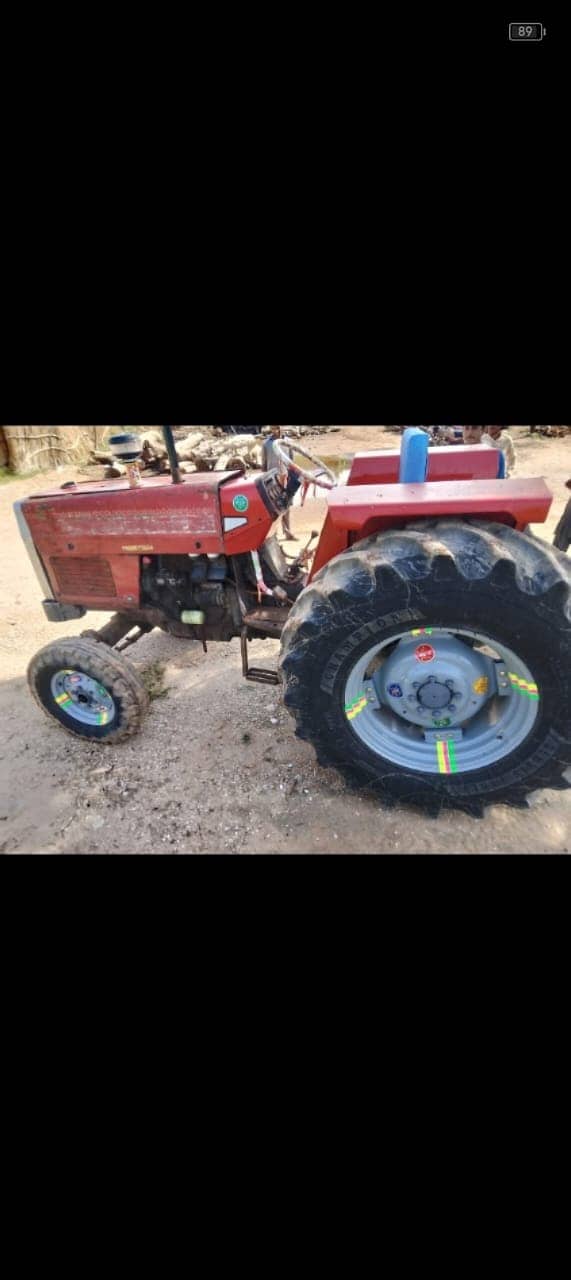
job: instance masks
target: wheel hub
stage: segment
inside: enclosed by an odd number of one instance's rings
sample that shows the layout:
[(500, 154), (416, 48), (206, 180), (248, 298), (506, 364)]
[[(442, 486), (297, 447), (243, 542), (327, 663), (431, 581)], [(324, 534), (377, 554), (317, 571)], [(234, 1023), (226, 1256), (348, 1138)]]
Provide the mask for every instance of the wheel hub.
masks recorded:
[(423, 708), (431, 710), (440, 710), (449, 706), (453, 699), (454, 694), (451, 688), (446, 684), (439, 682), (436, 678), (430, 677), (425, 684), (420, 687), (417, 693), (417, 697)]
[(352, 667), (344, 689), (346, 718), (356, 736), (374, 753), (404, 769), (429, 774), (471, 773), (490, 767), (510, 753), (529, 736), (537, 717), (541, 694), (530, 670), (518, 655), (491, 636), (465, 628), (454, 631), (437, 627), (404, 633), (364, 652)]
[(386, 662), (375, 674), (373, 684), (379, 702), (407, 722), (421, 727), (426, 731), (459, 726), (476, 716), (497, 690), (495, 663), (469, 644), (452, 635), (431, 632), (402, 639)]

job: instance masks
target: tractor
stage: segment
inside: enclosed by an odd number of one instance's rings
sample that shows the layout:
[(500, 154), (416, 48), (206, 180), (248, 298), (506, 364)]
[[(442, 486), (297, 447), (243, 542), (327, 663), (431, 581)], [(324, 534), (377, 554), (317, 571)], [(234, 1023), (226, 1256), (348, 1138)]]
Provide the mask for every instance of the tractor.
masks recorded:
[[(245, 679), (280, 686), (298, 736), (314, 745), (320, 764), (336, 768), (348, 782), (386, 799), (465, 807), (499, 801), (524, 804), (527, 792), (544, 786), (563, 789), (571, 754), (571, 605), (569, 559), (528, 530), (546, 520), (553, 499), (543, 479), (504, 479), (502, 453), (490, 447), (430, 447), (426, 432), (407, 428), (399, 450), (356, 454), (346, 481), (339, 484), (328, 466), (289, 438), (278, 444), (280, 465), (270, 473), (180, 473), (172, 427), (163, 427), (171, 474), (143, 478), (138, 468), (140, 441), (126, 432), (112, 445), (129, 470), (123, 479), (67, 485), (16, 504), (17, 520), (42, 588), (46, 618), (61, 625), (97, 610), (115, 615), (98, 630), (54, 641), (38, 653), (29, 666), (29, 686), (40, 707), (70, 733), (103, 744), (116, 744), (140, 729), (149, 698), (125, 650), (154, 627), (195, 643), (240, 640)], [(298, 557), (286, 557), (275, 533), (298, 485), (322, 487), (328, 498), (324, 525)], [(251, 644), (262, 637), (282, 640), (277, 672), (250, 665)]]

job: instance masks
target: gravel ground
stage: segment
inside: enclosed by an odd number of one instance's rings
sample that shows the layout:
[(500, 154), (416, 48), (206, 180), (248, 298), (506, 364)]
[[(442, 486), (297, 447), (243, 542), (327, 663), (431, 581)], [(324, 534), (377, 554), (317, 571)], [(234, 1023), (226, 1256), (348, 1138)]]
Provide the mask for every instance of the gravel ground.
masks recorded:
[[(141, 670), (154, 661), (164, 665), (167, 696), (154, 702), (142, 734), (116, 749), (99, 748), (74, 740), (44, 718), (27, 693), (25, 671), (32, 654), (59, 634), (75, 634), (102, 621), (99, 614), (59, 629), (47, 623), (41, 610), (38, 586), (15, 525), (11, 503), (25, 495), (70, 477), (60, 473), (0, 485), (0, 532), (4, 554), (4, 571), (0, 591), (0, 710), (4, 732), (0, 750), (0, 853), (130, 854), (312, 854), (341, 852), (406, 854), (455, 853), (568, 853), (571, 834), (571, 792), (536, 792), (527, 812), (495, 804), (480, 822), (461, 814), (444, 814), (434, 821), (405, 807), (388, 812), (372, 799), (349, 796), (337, 774), (318, 768), (311, 747), (294, 739), (292, 721), (281, 705), (278, 688), (245, 684), (241, 675), (239, 644), (209, 646), (209, 653), (156, 631), (130, 652)], [(571, 441), (518, 440), (519, 475), (545, 475), (557, 496), (548, 525), (537, 533), (550, 538), (566, 500), (565, 481), (571, 474)], [(351, 427), (315, 442), (322, 454), (337, 456), (375, 445), (391, 448), (392, 438), (374, 428)], [(294, 526), (299, 533), (317, 526), (324, 507), (318, 503), (294, 513)], [(278, 643), (264, 640), (253, 648), (256, 664), (276, 668)]]

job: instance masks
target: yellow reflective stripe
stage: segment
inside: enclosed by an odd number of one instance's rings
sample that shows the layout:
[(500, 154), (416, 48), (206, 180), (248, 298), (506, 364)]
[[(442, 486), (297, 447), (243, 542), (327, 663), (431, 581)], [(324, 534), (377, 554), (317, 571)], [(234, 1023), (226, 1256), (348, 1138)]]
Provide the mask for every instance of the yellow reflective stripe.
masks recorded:
[(537, 684), (526, 681), (514, 673), (508, 673), (510, 681), (517, 691), (526, 693), (532, 696), (538, 696), (539, 692)]
[(368, 700), (366, 696), (364, 696), (356, 702), (350, 705), (346, 710), (347, 719), (352, 720), (364, 710), (368, 704)]
[(447, 741), (437, 741), (437, 756), (440, 773), (448, 775), (458, 773), (456, 757), (455, 744), (453, 740)]

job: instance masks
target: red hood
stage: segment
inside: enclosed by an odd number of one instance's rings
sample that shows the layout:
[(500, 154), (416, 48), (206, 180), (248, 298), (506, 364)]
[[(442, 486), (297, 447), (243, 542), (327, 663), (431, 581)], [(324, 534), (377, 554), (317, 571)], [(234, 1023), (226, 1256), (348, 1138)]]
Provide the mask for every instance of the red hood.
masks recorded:
[[(26, 501), (32, 502), (48, 498), (67, 497), (67, 498), (85, 495), (104, 493), (108, 494), (129, 491), (130, 487), (126, 477), (116, 479), (81, 482), (71, 487), (59, 487), (31, 495)], [(192, 474), (183, 477), (183, 485), (196, 488), (201, 492), (217, 492), (220, 485), (240, 476), (241, 472), (209, 472)], [(171, 488), (172, 484), (170, 475), (142, 477), (142, 490)]]

